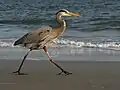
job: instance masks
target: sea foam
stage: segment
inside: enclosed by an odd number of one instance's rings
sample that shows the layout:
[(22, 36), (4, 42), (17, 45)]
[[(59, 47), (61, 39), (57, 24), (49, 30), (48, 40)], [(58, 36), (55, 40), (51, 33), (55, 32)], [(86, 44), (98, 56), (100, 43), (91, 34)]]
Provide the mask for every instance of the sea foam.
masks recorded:
[[(64, 47), (79, 48), (85, 47), (88, 48), (102, 48), (109, 49), (120, 50), (120, 42), (110, 41), (109, 42), (107, 41), (98, 42), (100, 41), (96, 42), (90, 41), (81, 41), (75, 40), (77, 41), (66, 39), (58, 39), (55, 41), (56, 45), (54, 46), (60, 47)], [(14, 47), (13, 44), (15, 40), (16, 39), (1, 39), (0, 42), (0, 47)]]

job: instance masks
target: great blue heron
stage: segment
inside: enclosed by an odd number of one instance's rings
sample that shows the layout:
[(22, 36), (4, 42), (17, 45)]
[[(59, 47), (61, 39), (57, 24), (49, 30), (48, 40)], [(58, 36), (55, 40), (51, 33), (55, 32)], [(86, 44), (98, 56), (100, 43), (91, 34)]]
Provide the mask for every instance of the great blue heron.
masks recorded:
[(22, 66), (24, 62), (30, 51), (35, 50), (43, 49), (45, 53), (50, 61), (52, 63), (58, 67), (61, 71), (62, 72), (58, 73), (59, 75), (63, 73), (66, 75), (72, 74), (72, 73), (67, 71), (62, 68), (56, 63), (53, 60), (50, 56), (47, 49), (51, 43), (53, 43), (55, 39), (59, 37), (65, 30), (66, 28), (66, 24), (65, 20), (62, 19), (61, 16), (80, 16), (80, 14), (76, 14), (68, 11), (69, 10), (63, 9), (62, 9), (56, 13), (56, 19), (59, 24), (59, 26), (55, 27), (49, 27), (51, 26), (39, 28), (36, 30), (34, 30), (26, 34), (22, 37), (16, 41), (15, 41), (14, 45), (17, 46), (15, 45), (20, 45), (29, 49), (29, 50), (24, 57), (17, 71), (16, 71), (12, 73), (17, 73), (19, 75), (24, 74), (20, 72)]

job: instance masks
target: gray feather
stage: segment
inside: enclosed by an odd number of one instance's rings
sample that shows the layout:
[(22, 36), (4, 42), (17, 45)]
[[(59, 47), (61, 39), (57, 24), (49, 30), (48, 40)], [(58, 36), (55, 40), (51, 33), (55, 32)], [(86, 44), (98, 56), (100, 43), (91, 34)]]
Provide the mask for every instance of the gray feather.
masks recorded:
[[(15, 41), (14, 45), (19, 45), (22, 44), (23, 46), (26, 46), (27, 44), (33, 44), (35, 46), (35, 45), (38, 45), (39, 43), (43, 43), (43, 44), (47, 42), (47, 38), (51, 35), (51, 30), (52, 30), (52, 28), (48, 26), (46, 27), (46, 26), (39, 28), (40, 29), (34, 30), (31, 32), (24, 35), (24, 36), (17, 40), (17, 41)], [(43, 43), (43, 42), (45, 42)], [(46, 40), (46, 41), (45, 41)]]

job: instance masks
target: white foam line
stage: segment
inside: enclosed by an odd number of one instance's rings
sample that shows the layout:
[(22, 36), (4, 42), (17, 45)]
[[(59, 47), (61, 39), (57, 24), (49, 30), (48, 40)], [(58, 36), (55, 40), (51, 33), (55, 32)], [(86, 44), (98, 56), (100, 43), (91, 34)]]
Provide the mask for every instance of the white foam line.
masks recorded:
[[(83, 47), (92, 48), (101, 48), (115, 50), (120, 50), (120, 42), (104, 42), (106, 41), (102, 42), (96, 42), (88, 41), (90, 42), (86, 41), (76, 41), (65, 39), (59, 39), (54, 42), (58, 45), (55, 45), (55, 46), (60, 47), (64, 47), (79, 48)], [(1, 39), (0, 42), (0, 47), (15, 47), (13, 46), (14, 40), (14, 39)], [(54, 45), (52, 46), (54, 47)]]
[(55, 41), (59, 44), (60, 44), (64, 46), (75, 47), (83, 47), (96, 48), (104, 48), (108, 49), (106, 48), (111, 49), (116, 49), (120, 50), (120, 42), (103, 42), (99, 43), (101, 42), (97, 42), (93, 43), (95, 42), (91, 42), (77, 41), (67, 40), (61, 39), (63, 40), (59, 40)]

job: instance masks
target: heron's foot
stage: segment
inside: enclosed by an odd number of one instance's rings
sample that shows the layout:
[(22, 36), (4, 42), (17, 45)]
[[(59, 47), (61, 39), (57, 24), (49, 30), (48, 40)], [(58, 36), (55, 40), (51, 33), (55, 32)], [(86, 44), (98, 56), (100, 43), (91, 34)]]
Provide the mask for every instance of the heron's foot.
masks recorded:
[(58, 75), (64, 75), (62, 74), (66, 75), (69, 75), (73, 73), (66, 71), (64, 70), (57, 74)]
[(21, 73), (20, 71), (16, 71), (12, 73), (16, 73), (18, 75), (28, 75), (25, 73)]

